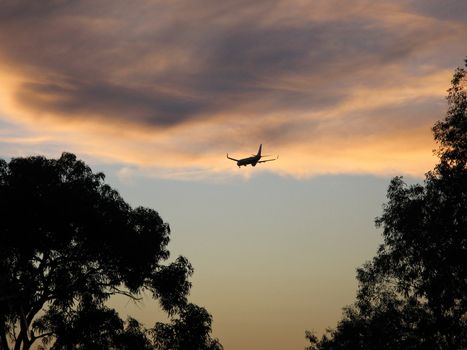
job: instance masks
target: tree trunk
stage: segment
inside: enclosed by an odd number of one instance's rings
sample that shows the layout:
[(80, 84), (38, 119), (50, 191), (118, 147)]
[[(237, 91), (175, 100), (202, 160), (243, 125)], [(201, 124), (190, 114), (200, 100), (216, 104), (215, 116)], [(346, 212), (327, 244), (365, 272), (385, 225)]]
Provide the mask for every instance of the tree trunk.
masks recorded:
[(1, 318), (2, 320), (2, 321), (0, 325), (0, 347), (1, 350), (10, 350), (9, 347), (7, 338), (5, 330), (6, 329), (5, 324), (4, 318), (3, 314)]

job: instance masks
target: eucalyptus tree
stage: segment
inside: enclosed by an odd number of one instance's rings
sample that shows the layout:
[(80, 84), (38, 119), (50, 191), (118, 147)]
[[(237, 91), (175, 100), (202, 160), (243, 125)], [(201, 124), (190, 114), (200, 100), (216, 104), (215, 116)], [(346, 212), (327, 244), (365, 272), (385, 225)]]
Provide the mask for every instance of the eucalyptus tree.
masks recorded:
[(168, 264), (169, 253), (167, 246), (169, 242), (170, 228), (153, 209), (141, 207), (133, 208), (123, 200), (117, 191), (106, 184), (102, 173), (95, 173), (73, 154), (63, 153), (59, 159), (49, 159), (39, 156), (13, 159), (9, 162), (0, 159), (0, 340), (2, 349), (26, 350), (36, 343), (51, 349), (80, 349), (107, 348), (111, 349), (152, 348), (153, 344), (147, 330), (133, 319), (124, 322), (113, 309), (106, 306), (106, 301), (113, 295), (120, 294), (136, 300), (143, 291), (151, 293), (169, 315), (174, 316), (187, 307), (187, 296), (191, 286), (189, 278), (194, 270), (186, 258), (180, 257)]
[(357, 270), (359, 285), (356, 303), (345, 309), (343, 317), (336, 328), (319, 340), (313, 334), (307, 333), (310, 344), (309, 349), (467, 349), (467, 123), (467, 68), (458, 68), (454, 73), (451, 86), (447, 95), (448, 109), (445, 119), (437, 122), (433, 128), (434, 137), (439, 146), (436, 152), (440, 162), (427, 173), (423, 184), (407, 185), (400, 176), (391, 181), (387, 194), (388, 201), (383, 208), (383, 213), (376, 221), (376, 225), (382, 228), (384, 241), (379, 248), (375, 257)]

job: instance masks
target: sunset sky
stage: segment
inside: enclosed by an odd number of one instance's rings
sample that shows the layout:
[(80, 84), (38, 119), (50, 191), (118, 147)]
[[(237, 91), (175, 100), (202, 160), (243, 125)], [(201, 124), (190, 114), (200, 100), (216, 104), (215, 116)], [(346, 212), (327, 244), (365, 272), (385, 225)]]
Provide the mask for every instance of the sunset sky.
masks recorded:
[[(207, 308), (214, 318), (214, 336), (219, 338), (226, 350), (264, 350), (303, 349), (305, 328), (321, 334), (339, 319), (342, 307), (353, 302), (356, 290), (355, 269), (373, 256), (382, 237), (372, 222), (380, 214), (389, 180), (393, 175), (404, 175), (409, 182), (420, 181), (434, 163), (431, 125), (445, 116), (447, 91), (454, 68), (462, 65), (467, 52), (467, 0), (341, 1), (336, 0), (174, 1), (59, 0), (41, 1), (0, 0), (0, 159), (40, 154), (56, 158), (64, 151), (73, 152), (97, 171), (104, 171), (108, 180), (130, 204), (152, 207), (172, 226), (172, 240), (169, 246), (173, 258), (182, 253), (195, 267), (190, 300)], [(133, 314), (150, 326), (161, 317), (156, 304), (146, 299), (140, 306), (121, 300), (112, 300), (123, 315)], [(255, 153), (262, 142), (264, 154), (281, 155), (278, 161), (240, 169), (225, 154), (240, 157)]]

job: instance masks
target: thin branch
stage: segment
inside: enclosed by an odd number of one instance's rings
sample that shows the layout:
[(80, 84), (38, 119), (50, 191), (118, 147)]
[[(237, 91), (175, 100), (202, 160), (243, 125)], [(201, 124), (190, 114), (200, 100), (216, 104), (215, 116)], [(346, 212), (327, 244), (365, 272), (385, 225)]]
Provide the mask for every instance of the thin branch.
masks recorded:
[(140, 297), (137, 297), (130, 293), (122, 290), (116, 287), (112, 287), (112, 291), (111, 294), (116, 294), (123, 295), (133, 300), (134, 301), (140, 301), (144, 298)]
[(32, 342), (33, 342), (38, 339), (49, 336), (54, 335), (54, 332), (46, 332), (48, 333), (38, 334), (40, 335), (35, 335), (32, 333), (31, 332), (32, 338)]

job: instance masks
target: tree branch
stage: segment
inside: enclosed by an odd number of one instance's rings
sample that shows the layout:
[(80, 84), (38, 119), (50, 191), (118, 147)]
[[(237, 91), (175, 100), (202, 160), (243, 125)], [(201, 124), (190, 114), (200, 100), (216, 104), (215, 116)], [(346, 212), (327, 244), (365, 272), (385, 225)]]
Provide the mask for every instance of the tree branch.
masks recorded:
[(33, 342), (38, 339), (49, 336), (54, 335), (54, 332), (46, 332), (48, 333), (38, 334), (40, 335), (35, 335), (32, 333), (31, 332), (32, 337), (31, 338), (32, 342)]
[(134, 301), (140, 301), (144, 298), (140, 297), (137, 297), (130, 293), (122, 290), (116, 287), (112, 287), (111, 290), (112, 290), (111, 294), (113, 295), (116, 294), (123, 295), (133, 300)]

